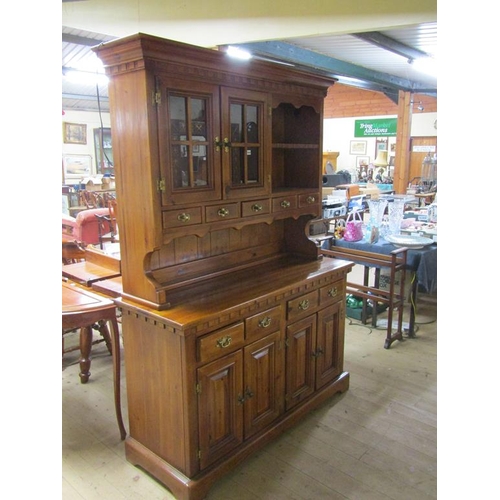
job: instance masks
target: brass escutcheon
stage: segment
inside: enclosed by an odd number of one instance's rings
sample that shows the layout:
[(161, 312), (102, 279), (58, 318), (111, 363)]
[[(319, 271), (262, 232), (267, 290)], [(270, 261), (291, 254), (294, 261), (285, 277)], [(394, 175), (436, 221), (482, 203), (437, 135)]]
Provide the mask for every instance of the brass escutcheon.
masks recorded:
[(262, 205), (258, 204), (253, 204), (255, 205), (251, 205), (253, 206), (251, 207), (254, 212), (257, 212), (262, 211), (263, 208)]
[(316, 200), (314, 196), (308, 196), (306, 200), (307, 202), (307, 203), (311, 204), (315, 202)]
[(310, 304), (309, 300), (304, 300), (300, 302), (298, 307), (300, 308), (298, 309), (304, 310), (308, 309)]
[(224, 217), (228, 215), (229, 215), (229, 210), (225, 208), (222, 208), (217, 211), (219, 212), (217, 212), (220, 217)]
[(328, 294), (330, 297), (334, 297), (336, 296), (338, 292), (337, 287), (334, 287), (328, 290)]
[(232, 342), (232, 338), (229, 336), (225, 336), (223, 337), (222, 337), (216, 341), (216, 344), (218, 348), (224, 348), (228, 347), (231, 343)]
[(291, 204), (288, 200), (283, 200), (281, 203), (281, 207), (284, 208), (289, 208)]
[(186, 213), (183, 213), (178, 215), (177, 219), (182, 222), (188, 222), (190, 219), (190, 214)]
[(266, 317), (259, 321), (259, 327), (266, 328), (270, 326), (272, 321), (270, 317)]

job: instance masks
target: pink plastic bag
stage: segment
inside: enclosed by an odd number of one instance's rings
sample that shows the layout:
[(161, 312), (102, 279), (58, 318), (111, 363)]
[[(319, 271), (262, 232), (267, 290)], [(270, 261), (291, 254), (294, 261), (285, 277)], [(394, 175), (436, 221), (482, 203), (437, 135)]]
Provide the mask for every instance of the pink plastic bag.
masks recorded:
[(363, 221), (360, 213), (353, 211), (348, 216), (346, 220), (346, 226), (344, 234), (344, 239), (347, 241), (354, 242), (359, 241), (363, 239)]

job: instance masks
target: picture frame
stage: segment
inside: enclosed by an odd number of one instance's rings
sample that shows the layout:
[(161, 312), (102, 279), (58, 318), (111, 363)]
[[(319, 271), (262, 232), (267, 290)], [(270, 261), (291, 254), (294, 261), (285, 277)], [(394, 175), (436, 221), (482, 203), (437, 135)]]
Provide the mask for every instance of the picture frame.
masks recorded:
[(64, 182), (68, 179), (82, 179), (91, 175), (92, 175), (92, 155), (77, 155), (67, 154), (63, 156), (63, 178)]
[(359, 170), (368, 166), (370, 162), (370, 157), (368, 156), (357, 156), (356, 159), (356, 168)]
[(375, 147), (375, 158), (377, 158), (378, 152), (381, 151), (387, 151), (388, 149), (388, 138), (386, 137), (379, 137), (381, 138), (376, 138)]
[(367, 141), (363, 141), (353, 140), (354, 141), (350, 141), (350, 154), (353, 155), (366, 155), (367, 147)]
[(80, 144), (87, 145), (87, 125), (67, 122), (63, 122), (63, 142), (66, 144)]

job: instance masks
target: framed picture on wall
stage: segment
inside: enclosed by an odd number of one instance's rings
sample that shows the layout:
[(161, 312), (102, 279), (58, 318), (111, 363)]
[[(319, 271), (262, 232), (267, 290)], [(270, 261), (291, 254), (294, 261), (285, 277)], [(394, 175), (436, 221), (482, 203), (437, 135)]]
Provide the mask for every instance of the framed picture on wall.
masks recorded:
[(356, 166), (358, 170), (361, 170), (363, 168), (367, 169), (365, 168), (369, 165), (370, 159), (370, 157), (368, 156), (357, 156), (356, 159)]
[(366, 155), (367, 141), (361, 141), (353, 140), (355, 141), (350, 141), (350, 154), (355, 155)]
[(67, 179), (81, 179), (90, 176), (92, 171), (92, 159), (91, 155), (76, 155), (68, 154), (63, 156), (63, 169), (64, 181)]
[(80, 144), (87, 145), (87, 124), (79, 124), (64, 122), (63, 125), (63, 139), (64, 143), (69, 144)]
[(376, 138), (375, 151), (375, 157), (376, 159), (379, 152), (380, 151), (387, 151), (388, 149), (388, 138), (386, 137), (378, 137), (380, 138)]

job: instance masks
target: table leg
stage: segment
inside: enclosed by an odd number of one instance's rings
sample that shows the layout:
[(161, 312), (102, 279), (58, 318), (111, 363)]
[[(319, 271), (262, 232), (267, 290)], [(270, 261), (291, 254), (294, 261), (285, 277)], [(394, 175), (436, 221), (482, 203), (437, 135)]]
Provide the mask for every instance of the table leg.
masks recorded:
[(91, 354), (92, 341), (93, 337), (92, 330), (92, 325), (87, 325), (89, 326), (82, 327), (80, 331), (80, 358), (79, 362), (80, 366), (80, 377), (81, 383), (87, 383), (90, 376)]

